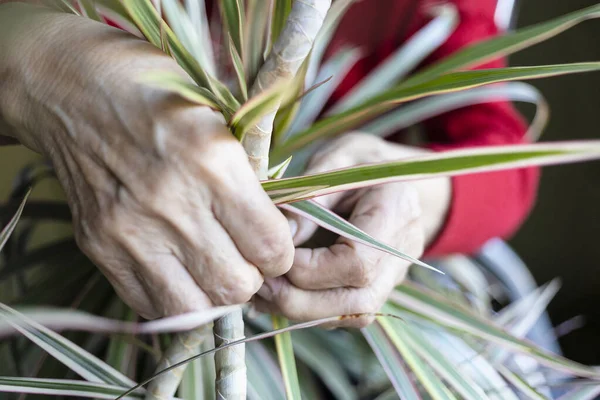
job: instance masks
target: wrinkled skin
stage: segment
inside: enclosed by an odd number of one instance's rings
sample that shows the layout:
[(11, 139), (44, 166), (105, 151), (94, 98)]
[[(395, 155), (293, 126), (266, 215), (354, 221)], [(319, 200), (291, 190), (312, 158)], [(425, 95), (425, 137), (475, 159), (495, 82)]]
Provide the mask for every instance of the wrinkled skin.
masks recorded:
[[(266, 300), (257, 300), (258, 308), (267, 311), (281, 313), (292, 319), (304, 321), (338, 315), (372, 313), (377, 313), (396, 285), (402, 282), (411, 263), (362, 244), (340, 237), (332, 246), (314, 249), (297, 248), (293, 266), (285, 277), (267, 279), (259, 294)], [(432, 241), (443, 222), (450, 200), (450, 180), (443, 178), (418, 182), (387, 184), (345, 193), (338, 193), (315, 199), (321, 204), (339, 213), (350, 215), (349, 221), (374, 237), (414, 257), (420, 257), (426, 244)], [(358, 133), (351, 133), (333, 141), (313, 156), (305, 174), (312, 174), (362, 164), (401, 159), (423, 154), (423, 150), (387, 142), (374, 136)], [(298, 226), (294, 239), (295, 245), (301, 245), (316, 232), (317, 226), (309, 220), (293, 216), (289, 216)], [(340, 321), (336, 326), (364, 327), (374, 320), (372, 315)]]
[(252, 170), (242, 147), (227, 129), (222, 118), (207, 108), (194, 106), (162, 91), (149, 88), (138, 82), (144, 72), (160, 70), (185, 75), (176, 62), (149, 44), (118, 30), (80, 18), (49, 13), (39, 20), (42, 32), (20, 39), (21, 48), (32, 49), (25, 53), (15, 47), (10, 62), (24, 68), (5, 68), (7, 80), (1, 89), (15, 100), (2, 108), (5, 119), (22, 142), (48, 156), (55, 167), (72, 211), (76, 240), (81, 248), (103, 272), (123, 300), (144, 317), (152, 318), (205, 309), (212, 306), (248, 302), (262, 284), (264, 276), (273, 277), (286, 273), (292, 265), (294, 249), (287, 221), (262, 189)]
[[(0, 61), (0, 132), (51, 158), (72, 210), (76, 242), (108, 278), (121, 298), (143, 317), (153, 318), (206, 309), (213, 306), (248, 302), (253, 296), (259, 309), (279, 312), (293, 320), (307, 320), (326, 316), (377, 311), (395, 285), (405, 278), (407, 262), (341, 238), (330, 248), (293, 250), (313, 234), (316, 226), (292, 216), (290, 225), (263, 191), (250, 166), (243, 149), (227, 129), (221, 116), (206, 108), (194, 106), (174, 96), (139, 83), (139, 77), (148, 71), (167, 71), (186, 76), (176, 62), (146, 42), (120, 31), (85, 19), (35, 9), (25, 5), (0, 5), (0, 49), (4, 57)], [(325, 205), (338, 211), (351, 213), (351, 221), (375, 237), (417, 258), (440, 227), (449, 202), (450, 185), (448, 179), (412, 184), (393, 184), (318, 199)], [(312, 159), (309, 174), (362, 163), (409, 157), (421, 151), (354, 133), (331, 143)], [(368, 317), (344, 321), (345, 326), (363, 326), (373, 318)], [(15, 10), (28, 11), (17, 18), (4, 18)]]

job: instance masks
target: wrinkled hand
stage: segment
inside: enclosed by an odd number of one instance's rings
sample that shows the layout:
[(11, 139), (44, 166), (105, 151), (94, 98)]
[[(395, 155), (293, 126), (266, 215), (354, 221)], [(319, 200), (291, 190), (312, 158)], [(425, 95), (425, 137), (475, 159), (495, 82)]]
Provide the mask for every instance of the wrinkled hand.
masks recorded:
[[(209, 109), (195, 106), (139, 83), (139, 78), (144, 72), (162, 70), (186, 75), (175, 62), (152, 46), (125, 33), (79, 18), (66, 18), (61, 26), (70, 36), (53, 34), (51, 28), (36, 52), (28, 52), (26, 77), (17, 71), (11, 78), (18, 108), (13, 107), (11, 120), (22, 134), (21, 141), (49, 156), (55, 167), (72, 211), (77, 242), (108, 278), (122, 299), (144, 317), (151, 318), (204, 309), (212, 306), (247, 302), (263, 284), (263, 276), (275, 277), (286, 273), (292, 264), (294, 249), (288, 223), (263, 190), (253, 172), (242, 147), (227, 129), (222, 118)], [(18, 94), (29, 91), (30, 96), (22, 100)], [(27, 91), (18, 88), (25, 81), (29, 84)]]
[[(286, 276), (267, 280), (259, 292), (261, 298), (256, 299), (257, 308), (282, 314), (293, 320), (305, 321), (339, 315), (370, 313), (377, 313), (395, 286), (405, 278), (409, 266), (408, 262), (340, 236), (333, 246), (322, 248), (297, 248), (292, 268)], [(450, 201), (450, 180), (443, 178), (413, 183), (398, 183), (382, 185), (346, 193), (338, 193), (315, 199), (321, 204), (339, 213), (350, 213), (349, 221), (374, 237), (414, 257), (420, 257), (425, 246), (440, 228)], [(403, 159), (425, 153), (420, 149), (390, 143), (370, 135), (352, 133), (332, 142), (313, 157), (305, 173), (312, 174), (359, 164)], [(298, 246), (315, 234), (317, 226), (309, 220), (290, 214), (291, 223), (299, 226), (293, 240)], [(342, 320), (337, 326), (363, 327), (373, 320), (372, 316)]]

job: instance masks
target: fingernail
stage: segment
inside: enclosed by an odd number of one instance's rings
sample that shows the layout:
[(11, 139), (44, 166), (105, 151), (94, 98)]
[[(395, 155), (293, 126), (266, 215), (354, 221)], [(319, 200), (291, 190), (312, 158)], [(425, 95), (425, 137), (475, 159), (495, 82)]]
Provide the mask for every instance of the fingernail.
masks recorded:
[(294, 238), (298, 230), (298, 223), (294, 220), (288, 220), (288, 222), (292, 238)]

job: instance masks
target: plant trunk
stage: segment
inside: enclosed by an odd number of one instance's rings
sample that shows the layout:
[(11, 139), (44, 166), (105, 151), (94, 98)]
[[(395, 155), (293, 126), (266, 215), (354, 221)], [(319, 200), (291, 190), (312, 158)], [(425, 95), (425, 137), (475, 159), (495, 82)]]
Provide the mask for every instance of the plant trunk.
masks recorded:
[[(173, 341), (162, 358), (157, 367), (158, 372), (174, 364), (182, 361), (196, 354), (198, 347), (206, 338), (209, 333), (208, 327), (203, 327), (191, 331), (175, 335)], [(146, 400), (164, 400), (171, 399), (174, 395), (182, 379), (186, 366), (183, 366), (167, 372), (159, 376), (151, 382), (146, 395)]]

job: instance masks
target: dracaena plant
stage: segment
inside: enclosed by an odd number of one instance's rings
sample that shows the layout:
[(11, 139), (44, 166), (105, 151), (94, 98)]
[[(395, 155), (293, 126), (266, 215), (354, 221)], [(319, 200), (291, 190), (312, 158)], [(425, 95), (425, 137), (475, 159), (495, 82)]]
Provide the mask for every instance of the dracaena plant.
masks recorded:
[[(316, 146), (328, 139), (356, 128), (383, 136), (454, 108), (500, 98), (537, 103), (539, 111), (528, 133), (537, 138), (548, 116), (543, 98), (531, 86), (518, 82), (487, 86), (497, 83), (600, 70), (600, 62), (595, 62), (465, 71), (469, 67), (512, 53), (549, 38), (585, 20), (600, 16), (600, 5), (470, 46), (431, 66), (410, 75), (411, 70), (450, 35), (457, 22), (457, 12), (450, 4), (434, 8), (434, 20), (330, 109), (322, 113), (330, 95), (359, 57), (359, 49), (344, 48), (324, 62), (324, 53), (341, 18), (354, 0), (275, 0), (219, 0), (221, 32), (219, 36), (226, 56), (216, 57), (204, 2), (167, 0), (80, 0), (49, 3), (64, 10), (105, 22), (105, 16), (174, 57), (191, 79), (156, 72), (139, 77), (147, 84), (170, 91), (195, 104), (221, 112), (232, 134), (241, 142), (265, 191), (279, 207), (307, 218), (333, 232), (427, 268), (435, 268), (370, 236), (310, 199), (331, 193), (399, 181), (595, 159), (600, 157), (600, 141), (572, 142), (468, 149), (354, 167), (308, 176), (295, 176)], [(282, 317), (250, 319), (248, 331), (272, 331), (245, 338), (242, 307), (219, 308), (209, 312), (142, 325), (121, 323), (70, 312), (40, 313), (27, 317), (4, 305), (0, 311), (8, 324), (51, 354), (88, 382), (16, 378), (0, 378), (1, 390), (111, 398), (121, 395), (131, 398), (171, 398), (179, 387), (183, 398), (202, 398), (212, 391), (212, 374), (218, 377), (214, 389), (218, 398), (278, 398), (278, 393), (289, 398), (311, 397), (310, 381), (299, 382), (294, 350), (337, 398), (357, 398), (347, 376), (357, 372), (339, 363), (359, 359), (366, 343), (373, 349), (395, 392), (403, 398), (419, 398), (424, 395), (437, 399), (517, 398), (517, 392), (536, 398), (544, 397), (523, 369), (512, 364), (514, 353), (563, 374), (598, 380), (599, 372), (549, 353), (522, 339), (556, 289), (551, 283), (493, 320), (475, 312), (469, 303), (459, 305), (417, 285), (405, 284), (395, 290), (374, 325), (361, 331), (362, 338), (353, 333), (335, 338), (318, 331), (297, 332), (293, 343), (291, 331), (349, 316), (344, 316), (292, 326)], [(133, 334), (181, 331), (162, 354), (147, 391), (111, 366), (120, 364), (112, 349), (110, 366), (34, 321), (35, 318), (73, 328)], [(273, 368), (272, 350), (262, 347), (250, 347), (246, 359), (244, 343), (273, 335), (280, 368)], [(185, 330), (214, 319), (214, 349), (209, 349), (206, 327)], [(199, 358), (198, 352), (215, 355), (215, 372)], [(589, 384), (573, 394), (585, 397), (599, 388)], [(2, 234), (2, 244), (15, 225), (17, 216)], [(465, 363), (473, 368), (462, 374), (456, 370)], [(269, 370), (263, 375), (255, 370), (259, 365)]]

